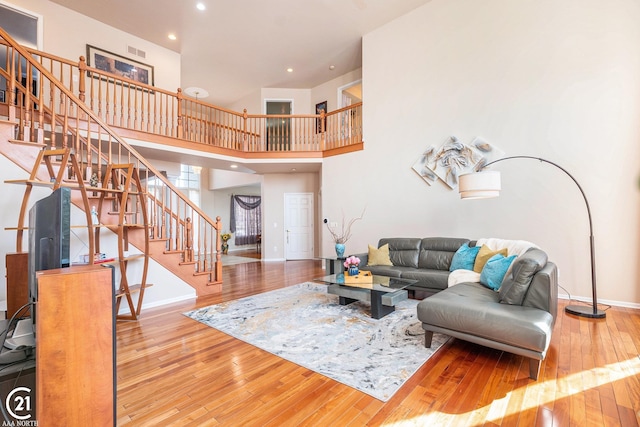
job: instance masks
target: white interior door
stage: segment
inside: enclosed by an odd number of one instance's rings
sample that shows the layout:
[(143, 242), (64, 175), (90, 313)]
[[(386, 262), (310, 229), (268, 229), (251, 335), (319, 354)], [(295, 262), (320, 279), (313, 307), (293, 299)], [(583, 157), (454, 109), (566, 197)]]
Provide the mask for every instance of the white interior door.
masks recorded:
[(288, 260), (309, 259), (313, 258), (314, 248), (314, 200), (313, 193), (285, 193), (285, 258)]

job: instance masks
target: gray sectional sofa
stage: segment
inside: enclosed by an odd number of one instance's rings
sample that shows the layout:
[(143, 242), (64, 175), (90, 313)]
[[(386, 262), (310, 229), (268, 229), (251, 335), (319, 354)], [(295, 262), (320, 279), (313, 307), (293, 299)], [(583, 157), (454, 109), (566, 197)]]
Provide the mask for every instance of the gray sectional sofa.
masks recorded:
[(438, 332), (474, 343), (524, 356), (529, 358), (529, 377), (537, 380), (542, 359), (546, 356), (557, 314), (557, 300), (558, 274), (556, 265), (548, 260), (545, 252), (534, 247), (528, 249), (515, 258), (505, 276), (498, 291), (489, 288), (478, 282), (461, 282), (449, 286), (449, 269), (455, 252), (467, 242), (472, 248), (477, 242), (466, 239), (450, 238), (388, 238), (379, 240), (379, 247), (389, 243), (389, 256), (393, 266), (367, 266), (367, 254), (358, 255), (361, 259), (361, 269), (371, 271), (377, 275), (408, 278), (419, 280), (412, 288), (428, 291), (432, 294), (418, 303), (417, 314), (425, 333), (425, 346), (430, 347), (433, 332)]
[(389, 256), (393, 266), (380, 265), (368, 266), (368, 253), (356, 254), (361, 260), (361, 269), (370, 271), (375, 275), (413, 279), (419, 281), (407, 289), (415, 291), (424, 291), (428, 296), (447, 288), (449, 273), (449, 268), (455, 252), (465, 243), (469, 243), (470, 239), (438, 237), (434, 238), (383, 238), (379, 240), (378, 247), (389, 244)]

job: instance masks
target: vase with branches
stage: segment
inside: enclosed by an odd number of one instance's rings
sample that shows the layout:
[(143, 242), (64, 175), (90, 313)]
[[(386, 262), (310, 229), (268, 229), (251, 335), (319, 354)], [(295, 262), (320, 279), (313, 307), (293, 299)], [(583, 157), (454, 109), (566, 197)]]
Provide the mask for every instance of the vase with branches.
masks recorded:
[(344, 258), (345, 244), (350, 239), (351, 235), (351, 228), (355, 222), (362, 219), (364, 215), (364, 209), (362, 213), (359, 217), (352, 218), (350, 221), (345, 221), (344, 213), (343, 212), (342, 220), (340, 228), (331, 225), (328, 219), (325, 219), (324, 222), (328, 230), (331, 235), (335, 245), (336, 254), (338, 258)]

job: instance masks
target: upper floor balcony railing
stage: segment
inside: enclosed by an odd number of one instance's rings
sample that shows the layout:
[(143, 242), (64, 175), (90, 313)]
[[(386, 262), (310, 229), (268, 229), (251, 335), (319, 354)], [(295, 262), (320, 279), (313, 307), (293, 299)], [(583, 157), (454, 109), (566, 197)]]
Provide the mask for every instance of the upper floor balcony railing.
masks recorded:
[[(27, 49), (33, 59), (41, 64), (71, 92), (75, 94), (104, 122), (114, 128), (126, 130), (126, 137), (134, 133), (136, 139), (152, 138), (149, 134), (162, 137), (176, 138), (180, 140), (203, 145), (203, 149), (238, 156), (271, 157), (291, 153), (287, 156), (324, 156), (362, 149), (362, 102), (326, 114), (294, 115), (264, 115), (233, 111), (187, 97), (179, 90), (172, 92), (88, 66), (83, 56), (76, 62), (32, 49)], [(39, 74), (29, 75), (32, 91), (39, 91)], [(56, 113), (74, 117), (75, 112), (61, 111), (65, 104), (59, 102)], [(6, 80), (0, 78), (0, 90), (6, 91), (8, 86)], [(22, 74), (23, 84), (27, 87), (27, 72)], [(5, 56), (4, 60), (9, 61), (9, 57)]]

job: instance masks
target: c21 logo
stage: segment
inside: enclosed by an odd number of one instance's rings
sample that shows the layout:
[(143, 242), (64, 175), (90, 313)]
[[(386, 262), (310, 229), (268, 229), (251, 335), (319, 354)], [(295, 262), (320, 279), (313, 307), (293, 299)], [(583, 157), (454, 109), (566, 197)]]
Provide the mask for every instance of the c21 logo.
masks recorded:
[(5, 407), (7, 410), (8, 414), (17, 420), (27, 420), (31, 418), (32, 414), (30, 413), (32, 409), (31, 389), (27, 387), (15, 387), (8, 395), (5, 401)]

